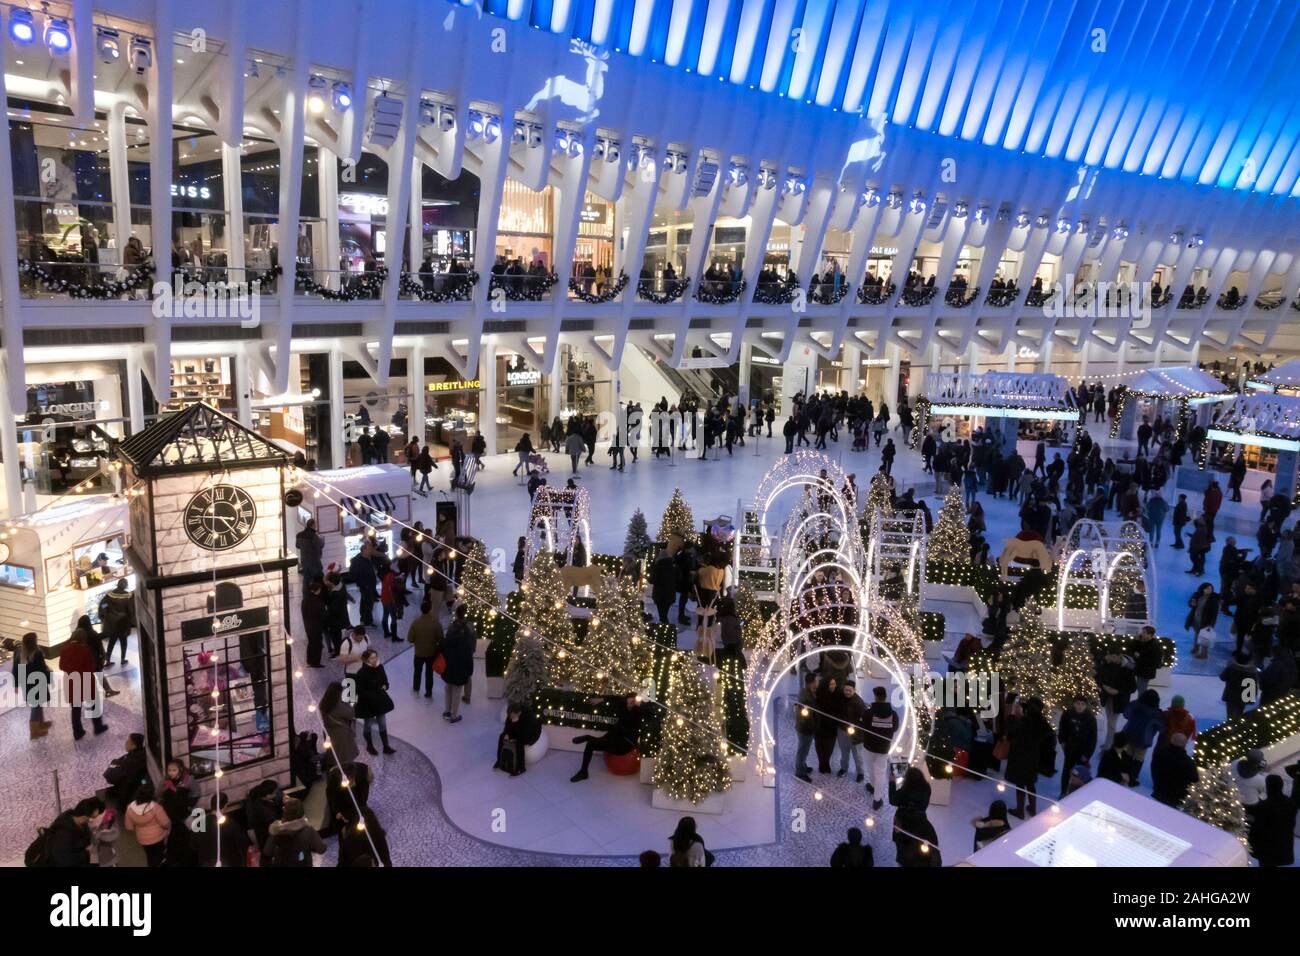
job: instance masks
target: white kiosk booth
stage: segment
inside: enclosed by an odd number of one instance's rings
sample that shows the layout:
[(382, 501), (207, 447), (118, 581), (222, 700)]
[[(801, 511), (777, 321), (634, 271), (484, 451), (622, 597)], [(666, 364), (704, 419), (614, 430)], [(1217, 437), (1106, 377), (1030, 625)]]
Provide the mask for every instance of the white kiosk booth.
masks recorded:
[(124, 556), (128, 538), (128, 508), (126, 498), (113, 495), (79, 497), (6, 524), (0, 535), (0, 633), (16, 637), (28, 632), (36, 632), (41, 648), (56, 647), (66, 642), (78, 619), (85, 613), (98, 626), (98, 605), (103, 595), (125, 577), (134, 589), (134, 575)]
[[(1059, 447), (1069, 449), (1073, 436), (1065, 431), (1069, 425), (1078, 423), (1080, 415), (1068, 383), (1063, 377), (1049, 373), (986, 372), (981, 374), (958, 372), (938, 372), (930, 370), (925, 375), (924, 396), (918, 403), (919, 427), (916, 432), (917, 442), (924, 436), (933, 417), (983, 418), (986, 431), (998, 435), (1004, 449), (1015, 449), (1021, 420), (1046, 421), (1060, 426), (1061, 436)], [(958, 433), (943, 440), (953, 440), (969, 436)]]
[(1236, 837), (1181, 811), (1108, 780), (1095, 779), (1056, 803), (1048, 802), (1047, 808), (965, 859), (964, 865), (987, 867), (1237, 867), (1249, 866), (1247, 850)]
[(322, 568), (334, 563), (342, 572), (360, 550), (366, 538), (372, 535), (376, 543), (384, 546), (388, 555), (395, 556), (401, 528), (395, 522), (411, 523), (412, 486), (409, 471), (394, 464), (375, 464), (360, 467), (302, 473), (297, 489), (303, 494), (299, 506), (286, 509), (288, 521), (288, 539), (291, 544), (310, 518), (315, 518), (317, 531), (323, 540)]

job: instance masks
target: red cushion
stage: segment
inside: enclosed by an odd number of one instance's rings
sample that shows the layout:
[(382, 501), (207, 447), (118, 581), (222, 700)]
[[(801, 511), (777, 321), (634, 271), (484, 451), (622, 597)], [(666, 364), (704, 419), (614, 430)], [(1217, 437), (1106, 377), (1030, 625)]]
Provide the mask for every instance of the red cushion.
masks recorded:
[(623, 755), (616, 755), (609, 753), (604, 753), (604, 759), (608, 770), (614, 775), (633, 775), (639, 773), (640, 765), (640, 754), (636, 748)]

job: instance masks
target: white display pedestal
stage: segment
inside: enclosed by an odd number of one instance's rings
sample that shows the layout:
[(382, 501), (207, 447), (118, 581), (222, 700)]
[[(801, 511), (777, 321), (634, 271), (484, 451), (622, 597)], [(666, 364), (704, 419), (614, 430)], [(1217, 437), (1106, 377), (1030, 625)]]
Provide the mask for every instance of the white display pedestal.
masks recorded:
[(930, 778), (931, 794), (930, 805), (939, 806), (948, 806), (951, 802), (952, 779), (945, 776), (944, 778)]
[(1171, 668), (1163, 667), (1158, 670), (1156, 674), (1149, 682), (1149, 686), (1160, 687), (1167, 687), (1171, 686)]
[(486, 685), (486, 694), (489, 699), (500, 699), (504, 697), (504, 677), (485, 677)]
[(656, 789), (652, 791), (652, 799), (651, 804), (654, 808), (682, 813), (699, 814), (720, 814), (724, 812), (725, 794), (721, 793), (713, 793), (696, 805), (688, 800), (676, 800), (670, 797), (662, 790)]
[(574, 743), (573, 738), (579, 736), (599, 736), (601, 732), (553, 725), (544, 725), (550, 739), (550, 747), (556, 750), (582, 753), (586, 746), (581, 743)]
[(730, 774), (730, 778), (732, 782), (742, 782), (746, 779), (747, 773), (747, 758), (738, 756), (729, 758), (728, 762)]
[(485, 654), (488, 646), (490, 644), (490, 640), (485, 638), (478, 638), (476, 642), (474, 654), (475, 659), (481, 660), (485, 658)]
[(655, 758), (651, 757), (643, 757), (640, 762), (639, 779), (642, 784), (652, 785), (652, 775), (655, 762)]

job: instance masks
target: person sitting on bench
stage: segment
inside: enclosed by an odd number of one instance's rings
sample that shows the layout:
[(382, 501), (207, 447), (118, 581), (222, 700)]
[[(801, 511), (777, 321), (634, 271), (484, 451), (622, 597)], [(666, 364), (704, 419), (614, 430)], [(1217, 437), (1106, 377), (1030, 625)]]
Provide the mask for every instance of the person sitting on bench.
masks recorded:
[(525, 749), (538, 741), (541, 735), (542, 727), (540, 722), (529, 707), (512, 701), (508, 706), (504, 727), (498, 739), (497, 760), (493, 769), (502, 769), (512, 776), (516, 776), (525, 772)]
[(638, 695), (614, 696), (588, 698), (588, 703), (594, 705), (606, 702), (617, 718), (615, 723), (604, 736), (581, 735), (573, 738), (573, 742), (585, 744), (581, 769), (571, 778), (571, 782), (578, 782), (587, 779), (589, 766), (594, 752), (599, 751), (619, 756), (627, 754), (637, 746), (641, 719), (640, 700)]

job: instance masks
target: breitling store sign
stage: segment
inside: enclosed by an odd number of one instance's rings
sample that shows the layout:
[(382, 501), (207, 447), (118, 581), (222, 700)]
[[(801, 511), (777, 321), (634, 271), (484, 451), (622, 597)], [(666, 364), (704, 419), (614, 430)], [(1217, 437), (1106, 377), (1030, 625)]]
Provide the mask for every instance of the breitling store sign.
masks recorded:
[(477, 380), (451, 380), (428, 383), (426, 387), (428, 391), (433, 393), (442, 392), (471, 391), (479, 391), (482, 387), (482, 381)]

